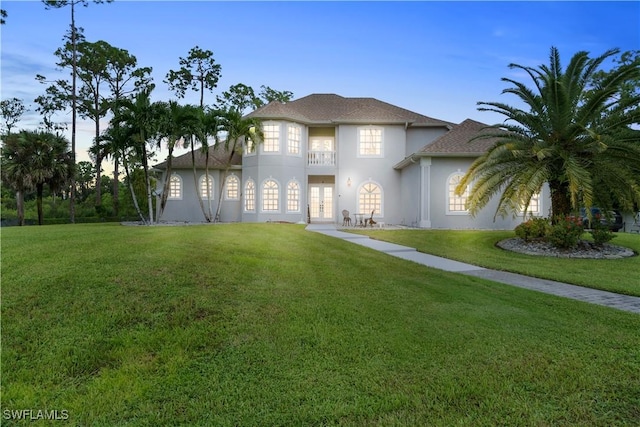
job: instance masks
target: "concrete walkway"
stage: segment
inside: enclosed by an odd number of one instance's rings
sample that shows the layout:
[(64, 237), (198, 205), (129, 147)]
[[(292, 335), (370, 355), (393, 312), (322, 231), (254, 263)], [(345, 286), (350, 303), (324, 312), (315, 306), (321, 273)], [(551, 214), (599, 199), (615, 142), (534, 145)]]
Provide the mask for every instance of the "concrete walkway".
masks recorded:
[(309, 224), (307, 230), (323, 234), (386, 253), (393, 256), (412, 261), (437, 269), (478, 277), (510, 285), (600, 305), (640, 314), (640, 297), (629, 296), (543, 279), (535, 278), (518, 274), (488, 269), (440, 257), (422, 253), (413, 248), (371, 239), (367, 236), (349, 233), (337, 230), (334, 224)]

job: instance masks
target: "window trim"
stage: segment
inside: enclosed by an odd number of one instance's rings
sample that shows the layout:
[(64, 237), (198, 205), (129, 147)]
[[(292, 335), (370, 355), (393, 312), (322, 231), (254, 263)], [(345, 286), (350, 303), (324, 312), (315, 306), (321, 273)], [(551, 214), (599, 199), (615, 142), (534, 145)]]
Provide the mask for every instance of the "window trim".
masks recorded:
[[(170, 175), (169, 180), (169, 193), (167, 196), (167, 200), (182, 200), (183, 198), (183, 182), (182, 177), (178, 174), (174, 172)], [(172, 197), (172, 182), (174, 178), (177, 178), (178, 188), (178, 195), (174, 197), (173, 195)]]
[[(356, 129), (357, 134), (356, 137), (357, 141), (356, 146), (356, 158), (383, 158), (385, 150), (384, 149), (385, 131), (384, 127), (371, 125), (369, 126), (361, 126)], [(363, 143), (361, 140), (361, 132), (367, 130), (380, 130), (380, 154), (363, 154), (361, 150), (361, 144)]]
[[(256, 206), (257, 202), (256, 197), (256, 188), (255, 181), (251, 178), (249, 178), (245, 181), (244, 186), (243, 211), (245, 212), (256, 213)], [(253, 209), (248, 209), (247, 206), (248, 201), (251, 201), (253, 204)], [(253, 184), (252, 193), (249, 188), (249, 184)]]
[(365, 185), (371, 184), (375, 185), (379, 189), (380, 195), (380, 208), (375, 210), (373, 217), (384, 217), (384, 190), (380, 183), (371, 179), (366, 180), (368, 181), (363, 182), (357, 187), (356, 200), (357, 213), (366, 214), (368, 219), (371, 215), (370, 211), (365, 212), (361, 206), (360, 197)]
[[(543, 205), (542, 190), (541, 191), (534, 193), (531, 199), (530, 204), (532, 200), (537, 200), (537, 210), (533, 211), (533, 210), (524, 211), (524, 203), (521, 204), (519, 210), (518, 215), (524, 217), (541, 217), (543, 209)], [(528, 208), (531, 209), (531, 203)]]
[[(460, 180), (465, 174), (460, 170), (459, 170), (447, 176), (445, 193), (446, 197), (445, 203), (446, 215), (457, 215), (466, 216), (470, 215), (468, 208), (467, 209), (465, 205), (465, 210), (451, 210), (451, 201), (452, 197), (451, 188), (452, 180), (458, 176)], [(470, 186), (467, 187), (463, 196), (459, 196), (453, 195), (454, 199), (464, 199), (466, 205), (468, 202), (469, 197), (470, 193)], [(455, 186), (459, 185), (456, 182)]]
[[(241, 191), (240, 186), (240, 182), (239, 178), (234, 174), (236, 173), (233, 173), (229, 175), (225, 178), (224, 195), (225, 200), (232, 200), (230, 201), (240, 200), (240, 195)], [(229, 187), (228, 189), (229, 181), (233, 179), (235, 179), (237, 196), (233, 197), (229, 197)]]
[[(244, 139), (243, 146), (243, 156), (254, 156), (257, 154), (258, 148), (258, 144), (252, 139), (248, 137)], [(249, 150), (250, 145), (253, 148), (250, 152)]]
[[(286, 192), (286, 213), (301, 213), (301, 207), (302, 203), (301, 202), (302, 188), (299, 182), (294, 178), (287, 183)], [(297, 209), (293, 210), (289, 209), (290, 201), (289, 193), (291, 184), (295, 184), (297, 187)]]
[[(260, 195), (261, 193), (260, 202), (260, 212), (265, 213), (281, 213), (281, 196), (280, 198), (281, 187), (280, 183), (275, 179), (273, 177), (269, 177), (262, 181)], [(268, 200), (265, 196), (265, 185), (269, 182), (273, 182), (276, 186), (276, 193), (275, 193), (277, 197), (276, 202), (276, 209), (265, 209), (265, 201)]]
[[(287, 139), (286, 154), (289, 156), (302, 157), (302, 128), (300, 125), (293, 123), (287, 125)], [(291, 143), (290, 134), (290, 130), (296, 129), (298, 133), (297, 148), (297, 153), (291, 152), (290, 147), (290, 141)]]
[[(209, 200), (205, 194), (204, 195), (202, 190), (203, 190), (202, 186), (206, 176), (208, 176), (203, 174), (199, 177), (198, 182), (198, 193), (202, 199), (203, 200)], [(215, 181), (212, 175), (210, 174), (208, 175), (209, 178), (211, 183), (210, 192), (211, 192), (210, 197), (209, 195), (211, 201), (215, 200)]]
[[(279, 155), (282, 151), (282, 145), (281, 138), (282, 140), (281, 124), (276, 122), (268, 122), (263, 124), (263, 140), (261, 145), (260, 143), (261, 150), (261, 154), (270, 155)], [(277, 140), (277, 150), (271, 150), (267, 151), (265, 148), (267, 147), (267, 132), (266, 128), (267, 126), (271, 127), (275, 127), (277, 130), (277, 139), (275, 138), (273, 139)]]

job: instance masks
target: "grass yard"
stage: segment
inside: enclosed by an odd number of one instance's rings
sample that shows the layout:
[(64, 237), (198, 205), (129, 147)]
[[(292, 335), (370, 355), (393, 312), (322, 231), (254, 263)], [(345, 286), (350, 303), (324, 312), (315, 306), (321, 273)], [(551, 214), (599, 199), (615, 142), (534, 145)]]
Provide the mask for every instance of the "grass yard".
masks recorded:
[(110, 223), (2, 229), (2, 425), (31, 425), (15, 419), (22, 409), (66, 412), (68, 425), (302, 426), (306, 425), (383, 426), (546, 426), (551, 425), (640, 426), (640, 315), (532, 292), (479, 279), (435, 270), (306, 230), (301, 225), (247, 224), (176, 227), (125, 227)]
[[(520, 254), (504, 250), (496, 246), (497, 242), (506, 238), (516, 237), (513, 231), (443, 230), (382, 230), (344, 229), (356, 233), (368, 235), (373, 238), (416, 248), (422, 252), (444, 257), (488, 268), (507, 271), (624, 294), (640, 296), (640, 257), (636, 256), (620, 259), (575, 259), (544, 257)], [(640, 234), (615, 233), (615, 237), (610, 243), (629, 248), (640, 254)], [(590, 239), (586, 233), (585, 239)]]

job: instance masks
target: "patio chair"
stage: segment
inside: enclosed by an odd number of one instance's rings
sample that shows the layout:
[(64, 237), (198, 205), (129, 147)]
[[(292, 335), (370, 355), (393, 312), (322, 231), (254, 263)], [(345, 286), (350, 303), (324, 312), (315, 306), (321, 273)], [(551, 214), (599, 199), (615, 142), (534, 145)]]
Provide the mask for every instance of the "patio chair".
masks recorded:
[(373, 220), (373, 215), (375, 211), (374, 209), (371, 213), (371, 217), (365, 221), (365, 228), (367, 224), (371, 225), (372, 228), (377, 222)]
[(342, 211), (343, 217), (343, 226), (348, 225), (350, 226), (352, 224), (351, 221), (350, 214), (348, 210), (344, 210)]

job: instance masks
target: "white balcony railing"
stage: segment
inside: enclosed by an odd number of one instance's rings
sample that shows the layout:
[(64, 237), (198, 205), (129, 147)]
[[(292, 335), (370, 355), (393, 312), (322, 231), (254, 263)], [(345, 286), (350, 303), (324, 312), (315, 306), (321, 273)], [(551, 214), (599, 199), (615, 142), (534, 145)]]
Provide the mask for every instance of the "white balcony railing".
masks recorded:
[(309, 151), (307, 156), (308, 158), (308, 166), (335, 166), (336, 162), (336, 151)]

